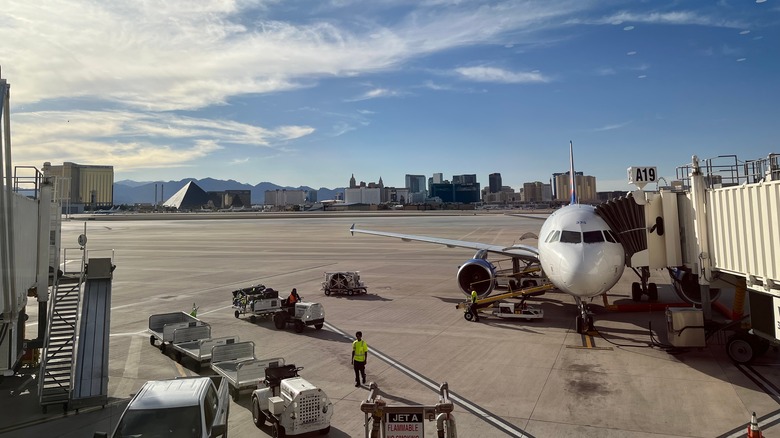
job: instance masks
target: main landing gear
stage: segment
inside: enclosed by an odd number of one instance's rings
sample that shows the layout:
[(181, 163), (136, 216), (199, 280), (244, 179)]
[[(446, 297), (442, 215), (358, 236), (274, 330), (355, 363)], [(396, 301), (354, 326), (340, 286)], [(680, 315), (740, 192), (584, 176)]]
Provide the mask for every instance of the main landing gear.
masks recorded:
[(596, 330), (594, 329), (594, 323), (592, 315), (588, 312), (587, 308), (587, 304), (583, 302), (581, 298), (575, 296), (576, 303), (581, 314), (576, 317), (576, 327), (577, 333), (581, 334)]
[(650, 302), (658, 302), (658, 291), (656, 283), (649, 283), (650, 271), (648, 267), (642, 267), (637, 270), (637, 268), (632, 268), (639, 277), (641, 282), (633, 282), (631, 292), (632, 300), (637, 302), (641, 301), (643, 295), (647, 295)]

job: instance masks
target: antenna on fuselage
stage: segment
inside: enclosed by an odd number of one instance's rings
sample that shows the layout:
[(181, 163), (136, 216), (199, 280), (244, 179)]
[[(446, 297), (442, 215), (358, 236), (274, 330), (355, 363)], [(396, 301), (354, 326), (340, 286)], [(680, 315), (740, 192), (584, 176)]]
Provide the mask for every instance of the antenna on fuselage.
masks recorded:
[(570, 140), (570, 204), (578, 204), (578, 201), (576, 193), (576, 181), (574, 168), (573, 149), (573, 144)]

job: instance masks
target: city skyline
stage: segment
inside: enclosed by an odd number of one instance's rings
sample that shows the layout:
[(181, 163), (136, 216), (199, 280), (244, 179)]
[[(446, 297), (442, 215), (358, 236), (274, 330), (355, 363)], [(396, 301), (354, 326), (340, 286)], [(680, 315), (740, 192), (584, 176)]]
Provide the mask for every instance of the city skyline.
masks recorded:
[(0, 14), (0, 39), (15, 42), (0, 48), (2, 75), (11, 85), (11, 130), (14, 164), (41, 167), (43, 163), (114, 164), (117, 180), (232, 179), (253, 185), (266, 180), (283, 186), (342, 187), (344, 168), (384, 180), (386, 186), (404, 187), (404, 174), (476, 174), (486, 183), (489, 173), (501, 173), (504, 185), (516, 188), (529, 181), (549, 182), (550, 174), (568, 169), (567, 143), (573, 140), (576, 170), (597, 177), (599, 191), (630, 190), (625, 174), (628, 166), (657, 166), (661, 177), (673, 180), (676, 167), (689, 164), (693, 154), (705, 158), (738, 153), (741, 160), (758, 159), (778, 151), (774, 122), (780, 89), (776, 79), (780, 70), (780, 7), (775, 0), (691, 2), (491, 1), (405, 0), (300, 2), (239, 1), (142, 3), (28, 2), (12, 0)]

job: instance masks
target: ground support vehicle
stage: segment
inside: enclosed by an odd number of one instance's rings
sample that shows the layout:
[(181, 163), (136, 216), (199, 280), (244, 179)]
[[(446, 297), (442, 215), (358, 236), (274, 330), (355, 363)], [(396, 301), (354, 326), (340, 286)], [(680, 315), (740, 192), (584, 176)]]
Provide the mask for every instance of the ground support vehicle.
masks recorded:
[(304, 302), (298, 302), (291, 306), (284, 307), (279, 311), (274, 314), (274, 324), (277, 329), (283, 329), (288, 324), (293, 324), (296, 332), (301, 334), (306, 326), (314, 326), (318, 331), (323, 327), (325, 318), (324, 313), (324, 309), (322, 305), (318, 303)]
[(211, 365), (212, 370), (225, 378), (229, 385), (231, 395), (234, 401), (238, 401), (242, 391), (257, 388), (259, 382), (265, 378), (265, 369), (271, 365), (278, 366), (284, 365), (284, 358), (256, 359), (254, 351), (254, 342), (246, 341), (235, 343), (215, 346), (212, 350)]
[[(131, 400), (120, 418), (112, 437), (150, 436), (180, 436), (209, 438), (218, 436), (227, 437), (227, 432), (230, 401), (228, 397), (228, 385), (224, 378), (217, 376), (211, 377), (188, 377), (165, 380), (147, 381)], [(93, 437), (108, 437), (105, 432), (96, 432)]]
[[(474, 320), (476, 316), (474, 312), (491, 307), (494, 309), (493, 314), (500, 317), (508, 317), (520, 319), (539, 319), (543, 317), (543, 313), (542, 309), (530, 308), (525, 304), (525, 299), (534, 296), (538, 296), (555, 287), (551, 284), (547, 283), (538, 286), (534, 286), (484, 298), (478, 299), (475, 306), (469, 301), (458, 303), (455, 308), (464, 310), (464, 318), (469, 321)], [(509, 298), (520, 298), (519, 303), (501, 301)], [(500, 307), (504, 305), (505, 311)]]
[(240, 341), (239, 336), (228, 336), (217, 338), (208, 338), (182, 342), (173, 341), (172, 346), (174, 352), (174, 356), (177, 362), (181, 363), (183, 358), (187, 357), (193, 360), (196, 364), (197, 370), (199, 370), (202, 364), (211, 360), (212, 354), (212, 350), (215, 346), (222, 345), (228, 345), (236, 343)]
[[(172, 312), (174, 313), (155, 314), (150, 316), (148, 326), (151, 334), (150, 339), (150, 344), (155, 347), (158, 340), (161, 352), (166, 353), (166, 344), (173, 344), (175, 332), (180, 329), (190, 328), (190, 329), (201, 326), (208, 326), (208, 324), (185, 312)], [(208, 328), (208, 336), (203, 336), (204, 330), (200, 329), (187, 331), (185, 330), (180, 331), (177, 338), (178, 342), (209, 338), (210, 336), (210, 328)]]
[(234, 315), (237, 319), (242, 315), (249, 313), (251, 322), (255, 322), (257, 316), (264, 317), (273, 315), (281, 309), (284, 299), (280, 299), (278, 291), (271, 288), (267, 288), (263, 285), (258, 285), (232, 291), (233, 298), (232, 305), (234, 309)]
[(268, 420), (272, 426), (272, 436), (279, 437), (298, 435), (317, 431), (324, 436), (330, 431), (330, 421), (333, 414), (333, 404), (322, 390), (299, 376), (298, 372), (303, 369), (292, 364), (266, 368), (262, 387), (252, 392), (252, 416), (254, 424), (259, 428), (263, 427)]
[(536, 319), (541, 319), (544, 317), (544, 313), (542, 309), (529, 306), (522, 302), (518, 303), (514, 302), (500, 302), (496, 308), (495, 305), (492, 315), (497, 317), (511, 319), (522, 319), (528, 321)]
[(322, 284), (322, 289), (325, 295), (338, 294), (344, 294), (350, 296), (368, 293), (367, 292), (367, 287), (360, 279), (360, 274), (356, 271), (348, 271), (344, 272), (325, 272), (325, 280)]

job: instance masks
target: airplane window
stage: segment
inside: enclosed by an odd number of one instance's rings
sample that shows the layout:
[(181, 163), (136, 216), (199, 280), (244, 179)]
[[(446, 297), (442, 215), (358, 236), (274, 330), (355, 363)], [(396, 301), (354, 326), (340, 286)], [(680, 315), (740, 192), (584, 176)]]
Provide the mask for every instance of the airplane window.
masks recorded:
[(546, 241), (547, 243), (556, 242), (558, 241), (560, 235), (560, 231), (558, 230), (554, 230), (556, 231), (551, 232)]
[(607, 242), (617, 243), (617, 241), (615, 237), (612, 233), (611, 230), (604, 230), (604, 236)]
[(564, 243), (582, 243), (582, 233), (577, 231), (567, 231), (565, 230), (561, 232), (560, 241)]
[(595, 231), (589, 231), (583, 232), (583, 243), (598, 243), (604, 241), (604, 237), (601, 230)]

